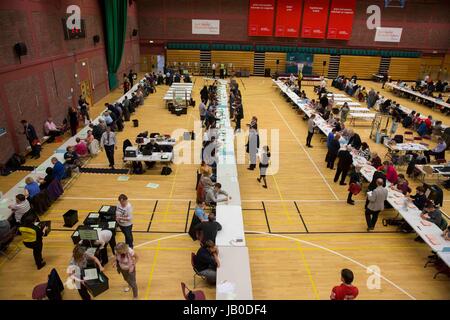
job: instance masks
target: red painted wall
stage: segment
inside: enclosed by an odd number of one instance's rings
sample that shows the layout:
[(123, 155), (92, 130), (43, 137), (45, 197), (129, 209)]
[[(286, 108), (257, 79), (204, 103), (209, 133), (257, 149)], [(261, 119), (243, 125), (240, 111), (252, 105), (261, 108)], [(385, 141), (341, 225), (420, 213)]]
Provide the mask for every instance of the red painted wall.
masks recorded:
[[(0, 138), (0, 163), (4, 163), (15, 152), (23, 152), (28, 143), (22, 134), (20, 119), (26, 119), (34, 125), (39, 134), (43, 137), (43, 125), (46, 118), (51, 115), (58, 124), (65, 118), (69, 106), (76, 103), (80, 90), (79, 85), (81, 80), (90, 79), (92, 86), (93, 98), (96, 102), (109, 92), (107, 77), (107, 68), (104, 44), (103, 23), (99, 1), (93, 0), (13, 0), (15, 1), (0, 1), (0, 25), (2, 32), (0, 40), (0, 127), (5, 127), (8, 133)], [(128, 6), (127, 38), (123, 57), (118, 73), (120, 80), (122, 73), (130, 69), (139, 70), (139, 37), (131, 37), (132, 29), (138, 29), (137, 5)], [(66, 7), (73, 4), (78, 5), (81, 10), (81, 18), (85, 20), (86, 39), (64, 40), (63, 28), (61, 20), (66, 14)], [(14, 54), (13, 45), (21, 41), (27, 45), (28, 53), (19, 60)], [(100, 42), (94, 46), (93, 35), (100, 35)]]
[[(450, 45), (450, 21), (447, 16), (450, 11), (450, 1), (434, 0), (406, 0), (406, 8), (384, 8), (384, 0), (357, 0), (356, 5), (352, 35), (348, 41), (339, 40), (265, 37), (251, 37), (247, 36), (249, 0), (138, 0), (139, 21), (141, 41), (153, 40), (176, 41), (180, 42), (189, 40), (215, 42), (234, 42), (256, 44), (294, 45), (304, 46), (327, 47), (378, 48), (417, 50), (428, 52), (434, 50), (449, 51)], [(374, 42), (375, 30), (367, 30), (366, 21), (369, 16), (366, 12), (368, 5), (378, 5), (381, 9), (381, 27), (403, 27), (401, 43), (384, 43)], [(191, 19), (220, 19), (220, 35), (192, 35), (191, 30)]]

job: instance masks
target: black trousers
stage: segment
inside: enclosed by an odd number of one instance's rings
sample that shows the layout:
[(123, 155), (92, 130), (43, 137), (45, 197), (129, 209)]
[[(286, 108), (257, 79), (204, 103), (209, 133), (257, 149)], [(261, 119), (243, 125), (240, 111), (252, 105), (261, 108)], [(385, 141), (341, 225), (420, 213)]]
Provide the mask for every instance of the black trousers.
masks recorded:
[(235, 130), (241, 129), (241, 119), (240, 117), (236, 117), (236, 125)]
[(327, 167), (328, 168), (332, 169), (334, 168), (334, 164), (337, 157), (337, 155), (335, 154), (330, 153), (328, 156)]
[(350, 202), (352, 201), (352, 197), (353, 195), (350, 191), (348, 194), (347, 201)]
[(341, 176), (340, 183), (344, 183), (348, 173), (349, 169), (350, 168), (343, 168), (338, 166), (337, 169), (334, 179), (334, 182), (336, 182), (338, 181), (340, 176)]
[(378, 219), (378, 214), (379, 216), (380, 211), (373, 211), (367, 208), (366, 207), (365, 213), (366, 221), (368, 228), (374, 228)]
[(427, 160), (427, 163), (430, 163), (431, 162), (430, 157), (431, 155), (435, 156), (439, 154), (440, 153), (433, 152), (435, 151), (427, 150), (424, 153), (424, 154)]
[(133, 238), (132, 229), (133, 225), (129, 226), (119, 226), (119, 227), (124, 235), (125, 237), (125, 243), (131, 248), (133, 248)]
[(308, 131), (307, 139), (306, 140), (306, 144), (307, 146), (311, 146), (311, 141), (314, 134), (314, 132), (312, 132)]
[(215, 70), (212, 70), (212, 77), (215, 78), (216, 72)]
[(220, 79), (224, 79), (224, 69), (220, 69)]
[(42, 254), (43, 245), (42, 238), (40, 241), (30, 242), (24, 242), (24, 245), (28, 248), (32, 249), (33, 251), (33, 255), (35, 262), (35, 263), (38, 268), (42, 265), (43, 261)]
[(114, 166), (114, 153), (115, 145), (109, 145), (111, 146), (106, 145), (104, 146), (106, 154), (106, 155), (108, 159), (109, 163), (110, 166)]
[(83, 301), (84, 300), (91, 300), (91, 297), (85, 285), (84, 284), (80, 284), (80, 289), (78, 289), (78, 291)]

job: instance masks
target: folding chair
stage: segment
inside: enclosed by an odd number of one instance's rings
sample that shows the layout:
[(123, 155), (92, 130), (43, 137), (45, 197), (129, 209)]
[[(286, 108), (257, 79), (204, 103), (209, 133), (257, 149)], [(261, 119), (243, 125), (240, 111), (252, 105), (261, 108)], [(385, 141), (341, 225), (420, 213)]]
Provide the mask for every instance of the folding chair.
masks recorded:
[(194, 289), (196, 286), (196, 276), (201, 278), (202, 280), (206, 280), (206, 277), (202, 275), (196, 270), (195, 265), (196, 254), (195, 253), (191, 253), (191, 264), (194, 271), (193, 280), (194, 278)]
[[(199, 290), (195, 291), (191, 291), (186, 285), (184, 282), (181, 282), (181, 286), (184, 298), (187, 300), (206, 300), (206, 297), (203, 291)], [(193, 296), (189, 297), (189, 293), (193, 294), (191, 295)]]

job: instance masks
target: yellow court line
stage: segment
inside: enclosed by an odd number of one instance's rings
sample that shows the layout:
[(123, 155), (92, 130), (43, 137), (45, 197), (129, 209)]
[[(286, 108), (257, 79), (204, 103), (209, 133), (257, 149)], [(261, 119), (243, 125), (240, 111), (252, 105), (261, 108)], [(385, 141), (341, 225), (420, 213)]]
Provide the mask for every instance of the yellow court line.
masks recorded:
[(158, 255), (160, 246), (160, 241), (158, 241), (156, 251), (155, 251), (151, 269), (149, 277), (145, 294), (145, 300), (149, 300), (149, 296), (150, 292), (151, 284), (152, 281), (155, 268)]
[(319, 300), (319, 296), (315, 282), (312, 276), (311, 270), (309, 265), (307, 262), (303, 252), (302, 247), (299, 242), (298, 244), (297, 242), (298, 248), (298, 250), (300, 253), (303, 264), (306, 270), (312, 287), (315, 297), (316, 300)]
[(283, 210), (287, 219), (289, 225), (292, 225), (293, 223), (288, 213), (288, 211), (286, 207), (285, 202), (283, 200), (282, 194), (278, 185), (277, 181), (274, 174), (273, 176), (272, 174), (273, 179), (275, 183), (276, 188), (280, 198), (283, 202), (282, 203)]

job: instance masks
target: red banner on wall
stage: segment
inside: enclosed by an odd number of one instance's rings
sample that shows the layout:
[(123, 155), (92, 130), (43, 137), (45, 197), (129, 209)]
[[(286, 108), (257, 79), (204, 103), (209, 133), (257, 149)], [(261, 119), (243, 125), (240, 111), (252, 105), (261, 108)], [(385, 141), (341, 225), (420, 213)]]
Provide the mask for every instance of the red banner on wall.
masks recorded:
[(349, 40), (352, 32), (353, 20), (355, 10), (356, 0), (333, 0), (331, 4), (330, 16), (329, 17), (327, 38), (330, 39)]
[(329, 0), (305, 0), (302, 28), (302, 34), (301, 34), (303, 38), (317, 38), (321, 39), (325, 38), (326, 28), (328, 13), (328, 8)]
[(297, 38), (299, 35), (299, 31), (301, 15), (302, 7), (302, 0), (278, 0), (277, 3), (276, 24), (275, 31), (275, 36), (280, 37), (293, 37)]
[(273, 36), (273, 25), (275, 4), (275, 0), (250, 0), (249, 14), (248, 27), (248, 36)]

